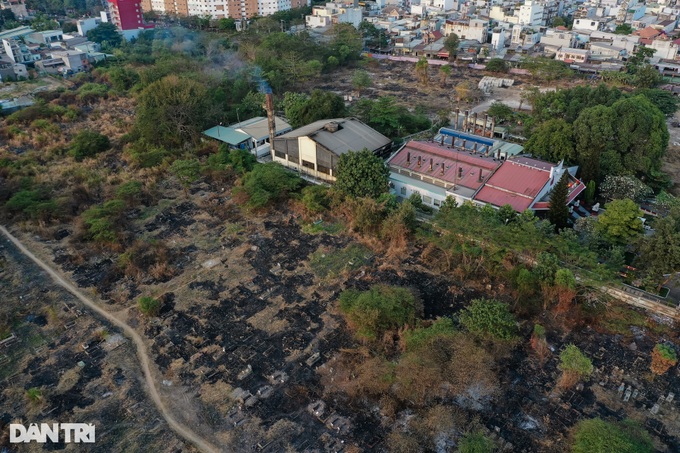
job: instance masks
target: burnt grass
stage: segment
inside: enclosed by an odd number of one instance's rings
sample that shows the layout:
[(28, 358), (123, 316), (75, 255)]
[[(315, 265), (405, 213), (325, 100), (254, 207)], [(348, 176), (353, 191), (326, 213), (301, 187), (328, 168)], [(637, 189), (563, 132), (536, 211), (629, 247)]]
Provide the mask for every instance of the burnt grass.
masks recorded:
[[(11, 328), (18, 339), (0, 347), (1, 368), (0, 373), (0, 420), (5, 423), (19, 421), (25, 424), (33, 423), (74, 422), (92, 423), (96, 426), (97, 448), (102, 451), (119, 451), (135, 447), (140, 438), (128, 429), (133, 425), (145, 425), (159, 417), (141, 389), (135, 362), (125, 362), (135, 355), (128, 342), (107, 346), (106, 337), (122, 335), (121, 331), (97, 318), (70, 294), (57, 285), (36, 266), (7, 241), (0, 244), (0, 258), (9, 264), (7, 272), (0, 268), (0, 294), (4, 303), (12, 307), (17, 320)], [(183, 445), (169, 429), (163, 427), (152, 434), (145, 433), (142, 445), (147, 445), (153, 449), (162, 445)], [(29, 401), (25, 392), (33, 388), (40, 389), (41, 401)], [(77, 369), (70, 385), (60, 388), (63, 375)], [(48, 451), (72, 448), (61, 442), (43, 446)], [(0, 451), (25, 451), (3, 443), (7, 441), (6, 437), (0, 443)], [(139, 410), (131, 413), (125, 409), (136, 405)]]
[[(309, 256), (319, 248), (342, 249), (352, 242), (350, 238), (325, 234), (304, 234), (298, 225), (278, 213), (262, 223), (264, 230), (223, 243), (229, 250), (238, 245), (246, 245), (242, 258), (253, 270), (239, 276), (237, 281), (198, 279), (187, 286), (197, 297), (188, 310), (175, 310), (175, 293), (161, 295), (160, 322), (146, 323), (144, 334), (153, 341), (151, 351), (160, 370), (169, 374), (172, 364), (180, 358), (185, 365), (177, 377), (183, 384), (194, 388), (223, 381), (254, 395), (271, 385), (272, 393), (251, 405), (242, 401), (227, 413), (211, 410), (209, 425), (233, 430), (240, 413), (260, 419), (265, 429), (284, 419), (304, 428), (290, 443), (298, 451), (329, 448), (329, 437), (372, 450), (383, 449), (386, 432), (371, 402), (362, 407), (341, 399), (325, 399), (327, 415), (334, 413), (349, 418), (351, 429), (345, 434), (336, 433), (306, 410), (309, 403), (325, 398), (316, 369), (342, 349), (357, 347), (340, 318), (335, 318), (341, 327), (324, 330), (324, 319), (344, 288), (367, 289), (376, 283), (408, 287), (422, 300), (425, 319), (454, 315), (473, 299), (489, 295), (454, 280), (452, 276), (430, 271), (429, 263), (422, 261), (419, 247), (402, 259), (400, 271), (379, 267), (380, 256), (372, 264), (331, 284), (320, 282), (306, 266)], [(566, 445), (570, 429), (581, 419), (596, 417), (619, 420), (634, 416), (670, 451), (680, 451), (677, 411), (671, 409), (677, 401), (666, 401), (669, 393), (680, 388), (677, 370), (649, 380), (650, 352), (657, 340), (641, 331), (624, 336), (601, 333), (586, 326), (547, 339), (554, 352), (544, 366), (539, 366), (528, 346), (531, 326), (525, 325), (520, 343), (498, 364), (499, 390), (490, 403), (475, 407), (451, 400), (440, 403), (460, 405), (470, 416), (476, 416), (506, 451), (551, 452)], [(591, 379), (573, 390), (557, 391), (559, 351), (568, 343), (574, 343), (592, 359), (596, 370)], [(54, 259), (72, 273), (80, 286), (95, 286), (103, 295), (123, 277), (109, 258), (72, 266), (66, 254), (58, 249)], [(160, 213), (143, 228), (158, 240), (182, 233), (194, 223), (195, 205), (187, 201)], [(286, 328), (271, 333), (254, 327), (247, 320), (269, 307), (273, 301), (283, 301), (271, 321), (286, 320)], [(187, 245), (172, 252), (183, 261), (198, 249)], [(288, 378), (284, 384), (272, 384), (269, 377), (276, 372), (285, 372)], [(283, 446), (274, 443), (264, 448), (254, 445), (243, 448), (274, 452)], [(33, 379), (54, 380), (47, 373)], [(246, 377), (239, 376), (249, 365), (252, 370)]]

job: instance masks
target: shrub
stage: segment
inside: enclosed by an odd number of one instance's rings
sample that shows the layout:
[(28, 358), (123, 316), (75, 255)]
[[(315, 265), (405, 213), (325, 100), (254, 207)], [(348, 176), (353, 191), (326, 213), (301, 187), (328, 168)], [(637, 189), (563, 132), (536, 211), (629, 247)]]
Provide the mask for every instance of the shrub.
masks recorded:
[(90, 102), (94, 101), (98, 99), (107, 97), (108, 93), (108, 88), (105, 84), (89, 83), (85, 83), (80, 87), (78, 91), (78, 98), (84, 102)]
[(246, 207), (253, 209), (259, 209), (269, 206), (278, 201), (285, 200), (290, 192), (296, 191), (302, 184), (302, 179), (297, 175), (288, 171), (280, 165), (275, 163), (269, 163), (255, 166), (252, 171), (244, 175), (242, 179), (242, 186), (237, 188), (237, 192), (247, 195)]
[(587, 420), (582, 420), (576, 426), (573, 438), (572, 453), (652, 453), (654, 449), (649, 434), (643, 429), (631, 421), (625, 421), (621, 423), (610, 423), (598, 418)]
[(146, 316), (150, 317), (154, 316), (158, 313), (161, 304), (159, 300), (149, 296), (144, 296), (138, 299), (138, 306), (141, 312)]
[(460, 440), (458, 453), (492, 453), (495, 447), (493, 441), (481, 432), (476, 432), (474, 433), (468, 433)]
[(508, 308), (507, 304), (491, 299), (477, 299), (472, 301), (471, 305), (462, 310), (460, 317), (461, 324), (469, 331), (478, 335), (503, 340), (509, 340), (514, 338), (517, 332), (516, 320)]
[(125, 207), (124, 201), (120, 200), (110, 200), (99, 206), (93, 206), (83, 212), (82, 216), (90, 238), (98, 242), (114, 242), (117, 240), (119, 224), (118, 219)]
[(36, 387), (32, 387), (27, 390), (26, 393), (27, 398), (33, 403), (37, 403), (43, 399), (43, 395), (41, 389)]
[(69, 153), (79, 162), (88, 157), (92, 157), (100, 153), (109, 149), (111, 145), (108, 137), (93, 131), (86, 130), (77, 134), (73, 140)]
[(116, 190), (116, 196), (121, 199), (127, 201), (125, 202), (131, 203), (137, 199), (142, 192), (142, 186), (141, 182), (137, 181), (127, 181), (119, 186)]
[(456, 332), (453, 322), (450, 318), (439, 318), (428, 327), (420, 327), (413, 330), (406, 331), (404, 334), (404, 340), (407, 351), (417, 350), (425, 345), (434, 338), (451, 335)]
[(405, 288), (383, 285), (376, 285), (367, 291), (359, 291), (351, 289), (344, 291), (340, 297), (340, 309), (355, 330), (357, 337), (364, 339), (376, 339), (381, 337), (386, 331), (396, 329), (406, 325), (415, 325), (416, 315), (419, 310), (418, 302), (413, 294)]
[(6, 202), (5, 207), (11, 212), (20, 212), (34, 218), (39, 218), (45, 220), (52, 216), (58, 209), (57, 203), (48, 196), (47, 192), (41, 189), (23, 189), (16, 193)]
[(578, 347), (572, 344), (568, 344), (560, 354), (560, 363), (558, 367), (563, 373), (560, 382), (561, 387), (569, 388), (576, 384), (580, 379), (587, 378), (593, 373), (593, 366), (591, 360), (582, 353)]
[(652, 352), (651, 371), (657, 375), (661, 375), (667, 372), (671, 367), (675, 366), (678, 362), (677, 352), (675, 350), (672, 346), (664, 344), (657, 344)]
[(330, 203), (328, 195), (328, 188), (320, 185), (313, 185), (302, 188), (302, 202), (308, 213), (312, 215), (319, 214), (328, 210)]

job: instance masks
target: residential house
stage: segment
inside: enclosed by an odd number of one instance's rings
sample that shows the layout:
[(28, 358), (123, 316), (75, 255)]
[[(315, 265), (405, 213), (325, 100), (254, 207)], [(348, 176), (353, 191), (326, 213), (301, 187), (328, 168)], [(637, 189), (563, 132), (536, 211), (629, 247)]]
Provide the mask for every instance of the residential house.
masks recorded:
[(43, 31), (35, 32), (28, 34), (25, 38), (26, 43), (30, 43), (49, 46), (53, 43), (58, 43), (64, 39), (64, 35), (62, 30), (47, 30)]
[(51, 58), (56, 59), (61, 59), (64, 64), (64, 72), (70, 72), (75, 73), (85, 71), (89, 65), (86, 53), (84, 52), (69, 50), (64, 51), (56, 51), (51, 53)]
[(540, 39), (540, 43), (544, 46), (546, 50), (555, 52), (561, 48), (573, 48), (576, 44), (576, 38), (574, 34), (568, 31), (557, 31), (549, 29)]
[(346, 5), (338, 3), (326, 3), (326, 6), (314, 6), (312, 9), (312, 14), (305, 17), (305, 22), (307, 27), (314, 28), (325, 27), (333, 24), (344, 23), (350, 23), (357, 29), (362, 21), (362, 9), (351, 5)]
[(81, 19), (77, 21), (77, 27), (78, 33), (82, 36), (86, 36), (87, 32), (95, 28), (101, 24), (101, 18), (96, 17), (94, 18), (89, 18)]
[(509, 204), (516, 212), (522, 212), (528, 209), (535, 210), (549, 210), (549, 195), (566, 170), (569, 171), (569, 191), (567, 203), (571, 203), (585, 188), (585, 184), (574, 177), (576, 168), (566, 169), (561, 162), (557, 165), (527, 157), (519, 156), (507, 160), (497, 169), (474, 196), (474, 203), (479, 204), (488, 204), (497, 208)]
[(668, 36), (663, 35), (663, 36), (652, 41), (650, 47), (656, 50), (652, 58), (654, 61), (663, 60), (675, 60), (678, 54), (678, 44), (674, 41), (667, 37)]
[(635, 36), (639, 36), (641, 44), (650, 45), (652, 44), (653, 40), (660, 36), (662, 33), (662, 31), (650, 26), (649, 26), (642, 29), (634, 31), (633, 34)]
[(610, 19), (602, 19), (594, 17), (588, 17), (584, 18), (579, 18), (574, 20), (572, 28), (574, 30), (586, 30), (595, 31), (604, 30), (605, 25)]
[(590, 42), (589, 47), (590, 52), (589, 59), (592, 60), (610, 60), (612, 59), (621, 60), (628, 57), (628, 53), (625, 48), (613, 45), (611, 42)]
[(357, 119), (353, 118), (340, 118), (334, 119), (321, 120), (294, 130), (275, 138), (272, 160), (314, 178), (330, 182), (334, 182), (336, 178), (335, 171), (337, 163), (341, 155), (351, 151), (359, 151), (365, 148), (378, 155), (383, 155), (388, 153), (392, 145), (391, 140)]
[[(270, 154), (269, 139), (269, 129), (267, 117), (256, 117), (245, 121), (236, 123), (226, 127), (219, 125), (204, 131), (203, 134), (214, 139), (222, 142), (232, 147), (249, 150), (259, 157)], [(293, 130), (289, 123), (279, 117), (275, 117), (275, 122), (276, 136), (282, 135)]]
[(555, 59), (567, 63), (584, 63), (588, 61), (590, 57), (590, 50), (585, 49), (567, 48), (560, 48), (556, 54)]
[(2, 39), (4, 51), (8, 58), (14, 63), (32, 63), (41, 59), (41, 55), (37, 52), (33, 52), (30, 48), (17, 37), (13, 37), (8, 39)]
[(454, 32), (461, 40), (465, 39), (470, 40), (476, 40), (482, 43), (486, 43), (487, 39), (488, 27), (487, 22), (479, 19), (469, 19), (465, 20), (446, 20), (446, 21), (443, 27), (443, 32), (444, 36), (448, 36)]

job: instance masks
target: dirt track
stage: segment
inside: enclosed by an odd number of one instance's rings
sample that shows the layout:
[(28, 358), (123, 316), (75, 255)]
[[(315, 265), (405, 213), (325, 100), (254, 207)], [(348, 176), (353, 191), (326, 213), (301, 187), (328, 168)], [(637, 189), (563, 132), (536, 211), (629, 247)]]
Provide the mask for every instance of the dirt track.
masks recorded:
[(41, 260), (30, 251), (14, 236), (4, 227), (0, 225), (0, 231), (24, 254), (39, 266), (58, 284), (74, 295), (86, 306), (111, 323), (121, 328), (130, 339), (135, 343), (137, 352), (147, 385), (147, 392), (161, 414), (172, 430), (204, 452), (216, 452), (220, 450), (198, 435), (178, 422), (168, 409), (162, 400), (152, 374), (150, 366), (150, 358), (143, 340), (135, 330), (117, 317), (103, 309), (91, 299), (86, 296), (46, 263)]

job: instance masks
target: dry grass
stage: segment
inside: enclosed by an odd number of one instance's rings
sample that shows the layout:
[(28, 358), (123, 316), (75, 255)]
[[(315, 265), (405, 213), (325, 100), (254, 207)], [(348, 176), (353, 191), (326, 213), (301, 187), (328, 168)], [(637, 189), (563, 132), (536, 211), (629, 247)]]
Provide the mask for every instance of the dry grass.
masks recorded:
[(58, 384), (55, 390), (57, 394), (62, 394), (72, 389), (77, 383), (80, 378), (81, 368), (77, 366), (68, 370), (62, 375)]

